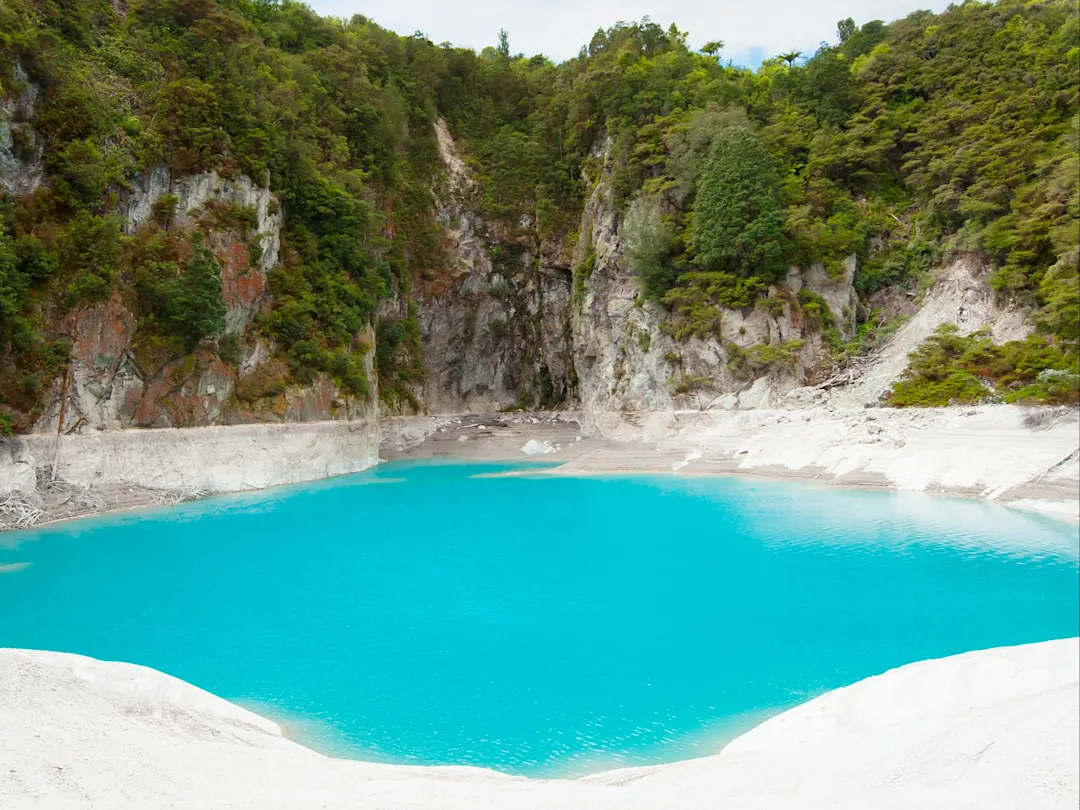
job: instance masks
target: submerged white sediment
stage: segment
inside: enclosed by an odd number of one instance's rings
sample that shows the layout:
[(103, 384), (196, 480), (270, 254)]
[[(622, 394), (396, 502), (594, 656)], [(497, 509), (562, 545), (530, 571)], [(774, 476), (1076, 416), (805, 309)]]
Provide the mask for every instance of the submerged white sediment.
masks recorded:
[(577, 780), (533, 780), (477, 768), (397, 766), (333, 759), (286, 740), (277, 724), (168, 675), (143, 667), (51, 652), (0, 649), (0, 805), (11, 810), (46, 807), (353, 808), (589, 808), (815, 808), (1043, 808), (1076, 808), (1080, 793), (1080, 638), (969, 653), (908, 665), (821, 696), (765, 722), (729, 744), (717, 755), (665, 765), (605, 772)]

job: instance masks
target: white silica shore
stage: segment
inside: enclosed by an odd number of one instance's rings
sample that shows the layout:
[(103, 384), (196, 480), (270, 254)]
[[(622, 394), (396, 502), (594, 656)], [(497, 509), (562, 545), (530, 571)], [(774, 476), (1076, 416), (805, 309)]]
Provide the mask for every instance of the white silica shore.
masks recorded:
[(605, 772), (577, 780), (540, 780), (512, 777), (479, 768), (397, 766), (333, 759), (286, 740), (279, 725), (168, 675), (138, 665), (104, 662), (72, 654), (0, 649), (0, 807), (10, 810), (25, 808), (380, 808), (650, 809), (673, 808), (803, 809), (1022, 808), (1076, 808), (1080, 797), (1080, 638), (969, 653), (908, 665), (824, 695), (765, 722), (712, 756), (672, 764)]

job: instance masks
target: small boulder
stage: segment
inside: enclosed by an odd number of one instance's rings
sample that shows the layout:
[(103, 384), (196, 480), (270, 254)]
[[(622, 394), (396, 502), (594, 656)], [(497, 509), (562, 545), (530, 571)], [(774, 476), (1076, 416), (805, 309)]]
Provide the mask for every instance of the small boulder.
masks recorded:
[(525, 455), (530, 456), (545, 455), (557, 451), (550, 441), (539, 441), (535, 439), (531, 439), (522, 446), (521, 450)]

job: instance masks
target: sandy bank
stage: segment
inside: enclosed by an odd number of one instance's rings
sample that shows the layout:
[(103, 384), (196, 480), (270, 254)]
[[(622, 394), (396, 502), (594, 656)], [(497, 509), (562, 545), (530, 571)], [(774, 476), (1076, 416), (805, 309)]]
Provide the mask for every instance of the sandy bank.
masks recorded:
[(283, 738), (276, 724), (175, 678), (147, 668), (49, 652), (0, 649), (0, 805), (11, 810), (26, 808), (463, 808), (775, 808), (1075, 808), (1080, 797), (1080, 643), (1071, 639), (972, 653), (909, 665), (827, 694), (763, 723), (713, 756), (667, 765), (602, 773), (580, 780), (534, 780), (510, 777), (482, 769), (394, 766), (330, 759)]

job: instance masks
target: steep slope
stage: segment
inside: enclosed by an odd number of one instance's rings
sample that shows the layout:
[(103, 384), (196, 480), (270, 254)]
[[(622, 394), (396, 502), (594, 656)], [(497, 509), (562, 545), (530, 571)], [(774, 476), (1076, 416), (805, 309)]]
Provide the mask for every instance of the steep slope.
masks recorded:
[(745, 307), (726, 309), (715, 314), (719, 327), (683, 340), (672, 334), (670, 312), (658, 302), (643, 300), (639, 280), (629, 266), (625, 220), (614, 211), (611, 199), (611, 160), (606, 158), (583, 214), (575, 261), (577, 274), (572, 314), (581, 406), (587, 412), (766, 407), (778, 405), (786, 391), (804, 384), (821, 366), (830, 364), (830, 350), (823, 337), (821, 320), (808, 315), (797, 298), (800, 290), (808, 290), (822, 301), (841, 338), (850, 339), (854, 334), (857, 299), (852, 283), (857, 259), (850, 257), (837, 277), (830, 277), (818, 263), (805, 270), (792, 266), (784, 279), (768, 287), (764, 298)]
[(477, 215), (479, 190), (443, 119), (435, 123), (440, 155), (447, 170), (448, 184), (437, 209), (437, 220), (444, 229), (448, 257), (445, 268), (432, 278), (420, 278), (415, 284), (426, 371), (422, 394), (423, 405), (431, 413), (490, 412), (515, 407), (572, 406), (576, 398), (575, 366), (569, 326), (570, 272), (567, 263), (545, 251), (529, 217), (510, 228)]
[(1030, 310), (996, 295), (988, 283), (989, 268), (975, 256), (963, 256), (945, 267), (932, 271), (931, 285), (922, 301), (907, 306), (913, 310), (884, 344), (838, 379), (839, 386), (830, 390), (829, 403), (842, 408), (883, 403), (894, 382), (900, 378), (908, 364), (908, 355), (944, 324), (956, 325), (963, 336), (986, 328), (997, 343), (1020, 340), (1031, 333)]
[[(844, 407), (880, 401), (901, 374), (905, 393), (891, 404), (936, 405), (1002, 400), (1046, 405), (1080, 400), (1080, 79), (1080, 18), (1069, 0), (964, 4), (935, 15), (920, 11), (894, 23), (839, 21), (836, 40), (808, 58), (770, 58), (754, 73), (687, 46), (687, 34), (643, 20), (599, 31), (577, 57), (560, 64), (511, 52), (508, 39), (479, 53), (389, 33), (364, 17), (324, 19), (296, 2), (29, 0), (0, 12), (0, 431), (62, 431), (350, 418), (392, 413), (584, 408), (587, 412), (764, 407), (812, 401), (869, 368), (860, 387), (833, 400)], [(908, 371), (905, 355), (930, 340), (920, 368)], [(991, 344), (973, 329), (1003, 319)]]

